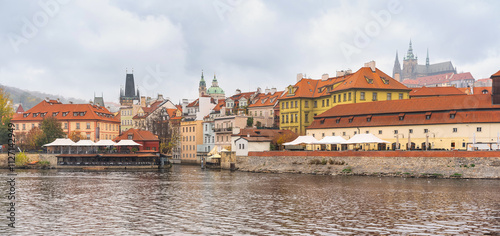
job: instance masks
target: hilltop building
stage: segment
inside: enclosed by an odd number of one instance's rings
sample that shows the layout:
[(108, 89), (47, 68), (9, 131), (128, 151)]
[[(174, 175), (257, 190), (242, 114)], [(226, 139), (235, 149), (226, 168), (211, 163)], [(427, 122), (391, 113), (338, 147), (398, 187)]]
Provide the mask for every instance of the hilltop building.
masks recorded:
[(212, 81), (212, 85), (211, 87), (207, 89), (206, 86), (206, 81), (205, 83), (203, 72), (202, 73), (201, 78), (199, 84), (199, 97), (208, 96), (212, 98), (217, 100), (221, 99), (225, 99), (225, 94), (223, 89), (219, 87), (217, 79), (215, 74), (214, 73), (214, 78)]
[(139, 100), (140, 96), (138, 88), (136, 91), (135, 86), (134, 77), (133, 73), (129, 75), (127, 72), (126, 76), (125, 89), (121, 88), (120, 91), (120, 104), (123, 106), (130, 106), (133, 104), (134, 100)]
[(418, 65), (418, 58), (413, 52), (412, 43), (410, 39), (409, 48), (406, 55), (403, 60), (403, 67), (402, 70), (398, 58), (398, 54), (396, 51), (396, 57), (394, 66), (393, 71), (393, 78), (397, 79), (400, 83), (407, 79), (414, 80), (420, 77), (430, 76), (434, 75), (452, 73), (457, 73), (451, 62), (451, 61), (442, 62), (440, 63), (430, 64), (429, 54), (427, 50), (426, 65)]

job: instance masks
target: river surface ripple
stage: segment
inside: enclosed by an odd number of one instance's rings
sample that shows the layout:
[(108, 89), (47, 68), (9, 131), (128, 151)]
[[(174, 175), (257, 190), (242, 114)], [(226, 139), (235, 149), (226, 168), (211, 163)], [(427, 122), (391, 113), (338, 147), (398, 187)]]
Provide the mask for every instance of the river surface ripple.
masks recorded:
[(500, 180), (434, 179), (407, 179), (395, 177), (337, 176), (324, 176), (289, 174), (272, 174), (203, 170), (195, 166), (175, 166), (171, 169), (163, 171), (143, 171), (75, 172), (58, 170), (42, 171), (19, 171), (16, 180), (16, 229), (7, 227), (7, 170), (0, 171), (3, 180), (0, 186), (5, 196), (0, 200), (3, 214), (0, 234), (25, 235), (171, 235), (188, 234), (217, 235), (338, 235), (348, 234), (409, 235), (469, 235), (500, 234)]

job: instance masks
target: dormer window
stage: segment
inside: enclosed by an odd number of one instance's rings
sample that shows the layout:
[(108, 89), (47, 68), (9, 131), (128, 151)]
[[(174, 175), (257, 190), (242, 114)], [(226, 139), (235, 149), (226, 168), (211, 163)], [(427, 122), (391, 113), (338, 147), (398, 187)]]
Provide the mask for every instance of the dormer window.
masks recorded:
[(372, 118), (372, 116), (370, 115), (366, 117), (366, 121), (369, 122), (371, 122)]
[(30, 113), (25, 113), (24, 112), (23, 117), (28, 117)]
[(384, 77), (380, 77), (384, 84), (389, 84), (389, 80)]
[(365, 78), (368, 84), (373, 84), (373, 79), (371, 79), (365, 76), (364, 78)]
[(400, 121), (404, 120), (405, 114), (404, 113), (400, 113), (399, 115), (399, 119)]
[(451, 113), (450, 111), (450, 119), (454, 119), (456, 115), (456, 111), (452, 111)]
[(133, 139), (133, 134), (128, 134), (128, 139), (131, 140)]
[(59, 112), (54, 112), (53, 111), (52, 116), (54, 116), (54, 117), (58, 115)]
[(79, 112), (73, 112), (73, 116), (78, 116), (79, 114)]
[(33, 113), (33, 117), (37, 117), (39, 113)]
[(340, 117), (336, 119), (336, 123), (340, 123), (340, 119), (342, 119)]
[(426, 120), (429, 120), (431, 117), (432, 112), (431, 114), (431, 112), (427, 112), (426, 115)]
[(69, 112), (63, 112), (62, 115), (63, 117), (67, 116)]
[(353, 121), (353, 117), (350, 117), (348, 121), (350, 122), (348, 123), (352, 123)]
[(41, 113), (40, 115), (41, 117), (45, 117), (46, 113), (45, 111), (45, 113)]

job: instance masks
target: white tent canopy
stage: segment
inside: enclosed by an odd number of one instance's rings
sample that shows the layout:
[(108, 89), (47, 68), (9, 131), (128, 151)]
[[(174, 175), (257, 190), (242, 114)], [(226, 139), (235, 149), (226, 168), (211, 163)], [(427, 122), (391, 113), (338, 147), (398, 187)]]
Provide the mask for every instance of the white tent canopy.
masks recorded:
[(355, 144), (374, 143), (390, 143), (390, 142), (383, 140), (379, 138), (372, 134), (356, 134), (351, 138), (343, 143), (344, 144)]
[(89, 140), (79, 140), (79, 141), (73, 144), (72, 146), (94, 146), (95, 143), (93, 141)]
[(95, 142), (95, 146), (114, 146), (117, 144), (111, 140), (99, 140), (96, 144)]
[(122, 140), (120, 140), (117, 144), (116, 142), (115, 146), (142, 146), (142, 144), (140, 144), (132, 140), (124, 139)]
[(345, 142), (346, 142), (346, 140), (340, 136), (325, 136), (324, 138), (320, 140), (313, 143), (314, 144), (341, 144)]
[(299, 136), (294, 140), (290, 142), (289, 142), (282, 144), (286, 146), (288, 145), (292, 145), (309, 144), (313, 144), (318, 141), (317, 139), (311, 136)]
[(71, 145), (75, 144), (71, 139), (63, 138), (59, 138), (54, 141), (48, 144), (42, 145), (45, 146), (73, 146)]

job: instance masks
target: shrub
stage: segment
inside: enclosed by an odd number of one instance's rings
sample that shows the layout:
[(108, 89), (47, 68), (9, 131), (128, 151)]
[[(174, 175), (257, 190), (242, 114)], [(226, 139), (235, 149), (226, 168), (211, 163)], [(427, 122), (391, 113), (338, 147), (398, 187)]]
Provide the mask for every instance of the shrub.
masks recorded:
[(347, 167), (341, 171), (344, 173), (351, 173), (352, 172), (352, 168), (348, 166), (349, 167)]
[(314, 160), (310, 160), (309, 163), (310, 164), (317, 164), (315, 165), (321, 164), (321, 161), (318, 159), (312, 159)]
[(470, 167), (475, 167), (475, 164), (470, 164)]
[(16, 154), (16, 161), (15, 159), (16, 166), (22, 166), (26, 165), (30, 161), (27, 156), (24, 152), (18, 152), (20, 153)]
[(327, 160), (325, 159), (324, 158), (321, 162), (322, 165), (326, 165), (327, 164)]

